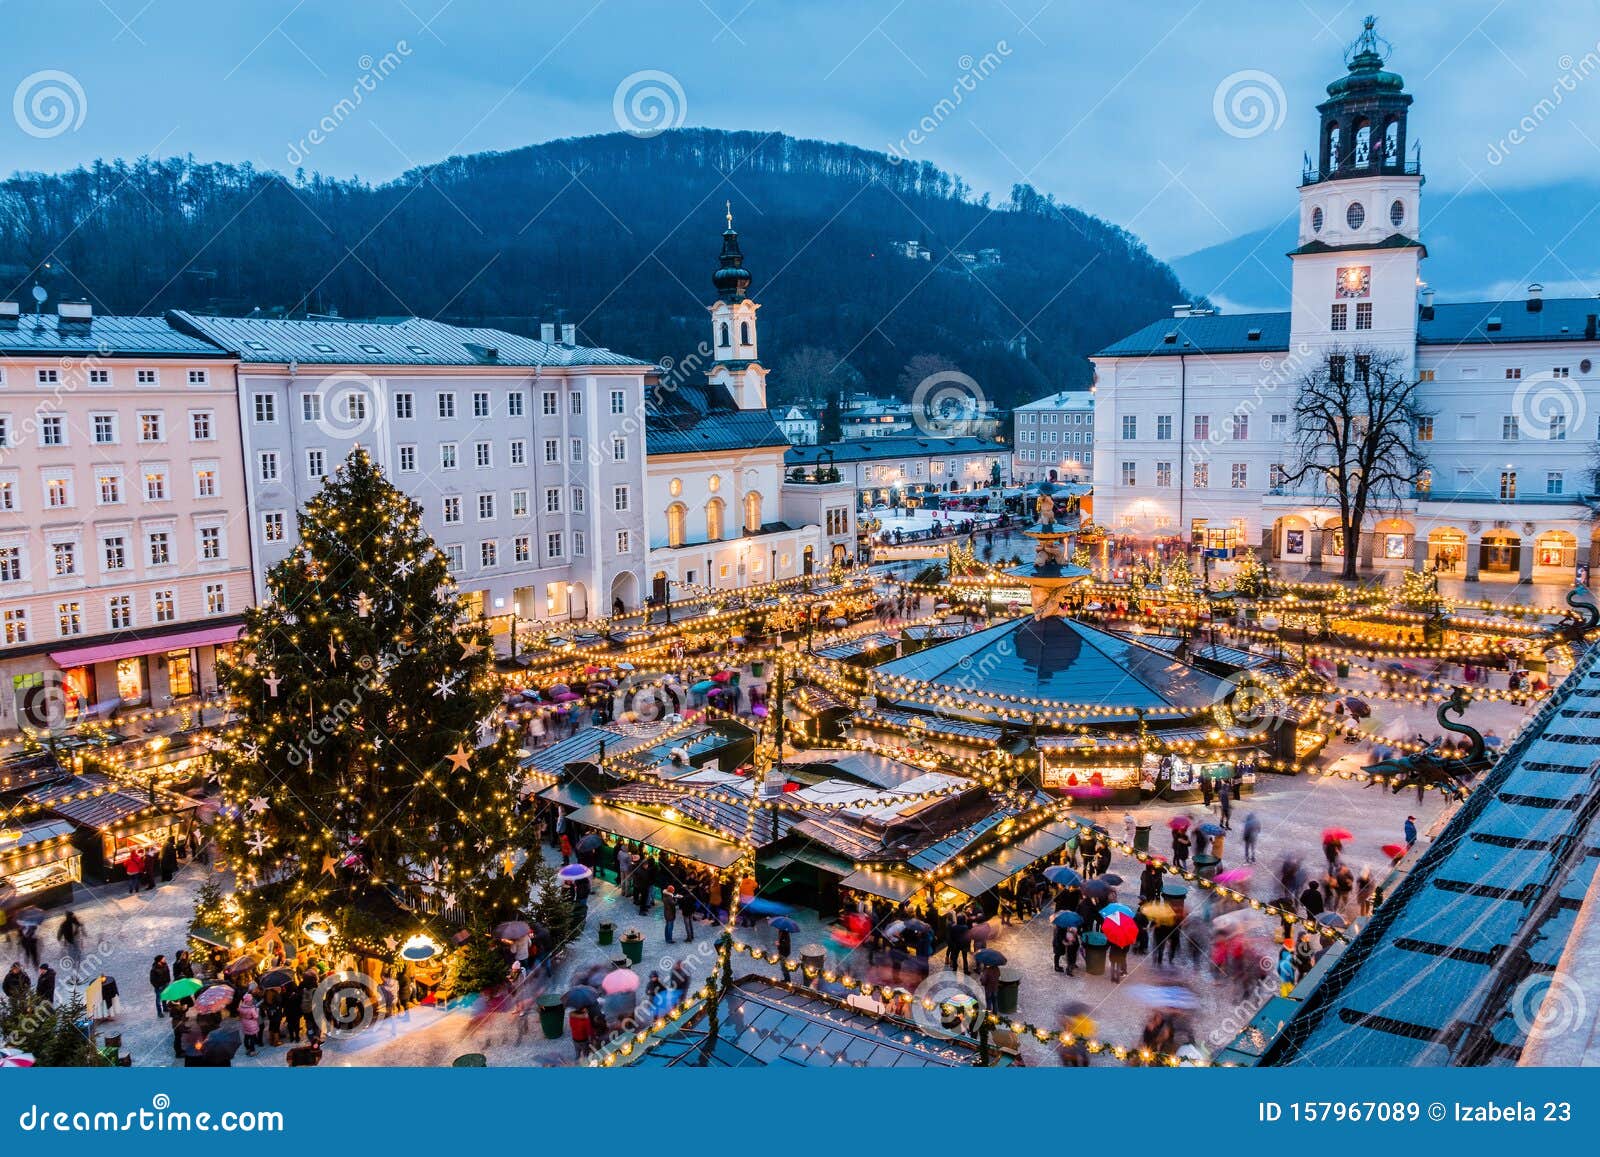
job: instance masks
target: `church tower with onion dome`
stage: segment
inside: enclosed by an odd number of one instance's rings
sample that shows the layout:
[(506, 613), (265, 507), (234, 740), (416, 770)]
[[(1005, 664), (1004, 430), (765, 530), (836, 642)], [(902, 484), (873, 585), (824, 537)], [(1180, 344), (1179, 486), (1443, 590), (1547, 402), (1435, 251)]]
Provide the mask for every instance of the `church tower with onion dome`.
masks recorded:
[(759, 306), (748, 294), (752, 276), (745, 267), (738, 236), (734, 228), (730, 202), (726, 207), (726, 224), (718, 267), (711, 276), (718, 299), (708, 308), (711, 316), (713, 363), (708, 375), (711, 383), (728, 387), (739, 410), (765, 410), (767, 406), (765, 380), (767, 371), (758, 361), (757, 314)]

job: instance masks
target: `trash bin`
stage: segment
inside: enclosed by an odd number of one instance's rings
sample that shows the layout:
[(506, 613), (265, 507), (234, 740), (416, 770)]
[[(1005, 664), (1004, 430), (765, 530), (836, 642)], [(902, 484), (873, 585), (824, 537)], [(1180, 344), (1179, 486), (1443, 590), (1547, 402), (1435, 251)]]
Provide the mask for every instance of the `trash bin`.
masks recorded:
[(554, 993), (545, 993), (538, 996), (537, 1003), (541, 1028), (546, 1039), (558, 1039), (563, 1037), (565, 1013), (561, 995)]
[(765, 667), (765, 663), (760, 661), (751, 663), (751, 673), (753, 678), (760, 679), (764, 677)]
[(1341, 659), (1336, 662), (1336, 670), (1338, 678), (1345, 678), (1349, 676), (1350, 670), (1349, 660)]
[(602, 921), (598, 927), (598, 944), (604, 946), (612, 944), (615, 936), (615, 926), (614, 922), (608, 921)]
[(452, 1063), (452, 1067), (471, 1068), (482, 1068), (487, 1067), (485, 1054), (480, 1053), (469, 1053), (456, 1057)]
[(1108, 944), (1107, 940), (1100, 932), (1090, 932), (1082, 938), (1086, 972), (1091, 975), (1104, 975), (1106, 967)]
[(999, 978), (997, 994), (997, 1012), (1003, 1015), (1014, 1015), (1018, 1009), (1021, 975), (1016, 972), (1003, 972)]
[(621, 938), (621, 947), (624, 955), (633, 965), (642, 962), (644, 935), (636, 929), (631, 929)]
[(820, 945), (814, 943), (803, 946), (800, 953), (800, 958), (802, 966), (801, 978), (804, 983), (815, 985), (820, 982), (820, 974), (826, 963), (826, 950)]
[(1195, 868), (1196, 874), (1205, 879), (1213, 879), (1217, 872), (1220, 862), (1217, 856), (1209, 854), (1195, 856)]
[(1133, 846), (1135, 852), (1145, 853), (1149, 852), (1151, 827), (1148, 823), (1136, 824)]

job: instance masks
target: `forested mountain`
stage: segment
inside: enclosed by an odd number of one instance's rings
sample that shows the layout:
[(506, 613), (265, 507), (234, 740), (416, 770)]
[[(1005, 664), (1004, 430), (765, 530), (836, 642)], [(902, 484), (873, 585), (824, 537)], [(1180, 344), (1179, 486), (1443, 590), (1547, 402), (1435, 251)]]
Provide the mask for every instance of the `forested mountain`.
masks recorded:
[[(414, 314), (536, 332), (539, 321), (575, 321), (581, 341), (644, 357), (681, 359), (702, 343), (726, 200), (731, 202), (762, 319), (762, 351), (777, 399), (806, 394), (816, 383), (783, 382), (783, 363), (803, 351), (836, 353), (850, 382), (889, 391), (916, 355), (941, 355), (977, 379), (988, 395), (1005, 405), (1090, 379), (1085, 354), (1166, 312), (1182, 294), (1173, 273), (1128, 232), (1017, 185), (1003, 206), (973, 196), (957, 176), (857, 148), (760, 133), (683, 129), (642, 140), (625, 134), (560, 140), (513, 151), (451, 158), (380, 185), (184, 159), (116, 161), (61, 174), (20, 173), (0, 184), (0, 289), (13, 301), (40, 279), (55, 299), (84, 295), (102, 312), (151, 312), (174, 307), (231, 314), (333, 312), (349, 317)], [(998, 249), (1001, 263), (970, 268), (955, 254)], [(932, 260), (909, 259), (893, 242), (925, 243)]]

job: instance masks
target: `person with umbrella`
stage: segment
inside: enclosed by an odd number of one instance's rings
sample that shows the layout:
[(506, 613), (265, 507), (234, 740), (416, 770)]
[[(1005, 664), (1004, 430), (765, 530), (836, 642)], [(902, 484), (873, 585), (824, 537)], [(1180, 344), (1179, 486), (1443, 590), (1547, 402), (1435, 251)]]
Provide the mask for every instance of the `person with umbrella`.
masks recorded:
[(990, 948), (985, 948), (976, 953), (974, 958), (979, 970), (979, 980), (984, 992), (986, 1010), (991, 1012), (998, 1011), (998, 988), (1000, 980), (1000, 967), (1007, 962), (1007, 958), (997, 950)]
[(1171, 840), (1174, 866), (1181, 870), (1187, 870), (1192, 841), (1188, 833), (1189, 823), (1185, 817), (1176, 817), (1170, 824), (1172, 831)]
[(157, 1013), (158, 1017), (165, 1015), (165, 1002), (163, 996), (164, 991), (173, 980), (172, 972), (163, 954), (157, 954), (149, 971), (149, 980), (155, 994)]
[(781, 959), (786, 962), (791, 954), (791, 934), (800, 931), (800, 926), (793, 918), (786, 916), (778, 916), (771, 919), (769, 923), (776, 933), (775, 950)]
[[(1052, 917), (1053, 930), (1052, 949), (1054, 969), (1069, 976), (1075, 975), (1081, 942), (1079, 931), (1081, 919), (1075, 912), (1061, 912)], [(1062, 963), (1064, 958), (1066, 963), (1064, 969)]]

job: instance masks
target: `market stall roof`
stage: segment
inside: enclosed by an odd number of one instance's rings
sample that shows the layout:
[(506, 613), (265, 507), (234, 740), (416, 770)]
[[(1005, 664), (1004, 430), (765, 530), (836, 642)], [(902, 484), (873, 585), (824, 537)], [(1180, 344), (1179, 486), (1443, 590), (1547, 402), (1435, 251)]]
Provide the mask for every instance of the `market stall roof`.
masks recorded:
[(574, 809), (583, 807), (593, 802), (593, 792), (581, 784), (574, 782), (559, 782), (536, 792), (538, 798)]
[(854, 864), (847, 858), (822, 849), (802, 844), (780, 849), (771, 849), (763, 853), (757, 860), (758, 865), (772, 871), (780, 871), (794, 863), (806, 864), (842, 878), (855, 871)]
[[(1055, 704), (1079, 704), (1106, 707), (1161, 709), (1179, 707), (1199, 709), (1222, 698), (1228, 689), (1219, 677), (1137, 641), (1064, 617), (1015, 619), (880, 665), (876, 670), (890, 676), (928, 684), (931, 692), (954, 698), (947, 712), (986, 717), (986, 708), (1020, 709), (1019, 701), (1038, 700), (1046, 709)], [(972, 672), (983, 672), (975, 681)]]
[(895, 647), (897, 641), (895, 637), (885, 633), (873, 633), (859, 636), (828, 646), (815, 649), (815, 655), (826, 659), (845, 660), (856, 658), (864, 654)]
[(998, 744), (1005, 734), (1000, 727), (960, 720), (921, 715), (909, 712), (885, 710), (867, 712), (862, 721), (869, 726), (875, 719), (899, 727), (908, 728), (934, 735), (984, 744)]
[(879, 788), (892, 789), (927, 774), (925, 768), (876, 752), (817, 749), (785, 755), (785, 764), (838, 772)]
[(8, 841), (0, 840), (0, 859), (24, 850), (36, 847), (51, 840), (71, 835), (75, 829), (73, 825), (65, 820), (53, 819), (42, 819), (19, 825), (16, 839)]
[(726, 840), (651, 816), (602, 804), (593, 804), (570, 813), (569, 821), (663, 849), (699, 863), (718, 868), (729, 868), (743, 855), (742, 849)]
[(584, 728), (572, 736), (535, 751), (522, 761), (523, 766), (551, 774), (559, 773), (570, 764), (595, 761), (603, 743), (608, 757), (624, 754), (655, 742), (657, 738), (632, 734), (609, 726)]
[(793, 823), (792, 813), (766, 807), (757, 807), (752, 826), (748, 804), (696, 797), (679, 790), (679, 785), (711, 788), (731, 794), (749, 795), (750, 781), (727, 775), (734, 783), (702, 782), (702, 776), (687, 777), (663, 785), (641, 782), (629, 783), (605, 793), (601, 801), (606, 803), (672, 807), (689, 819), (708, 828), (730, 840), (739, 841), (747, 837), (758, 847), (766, 846), (786, 834)]
[(100, 830), (148, 811), (171, 812), (200, 806), (196, 801), (166, 793), (159, 794), (153, 805), (147, 793), (118, 785), (107, 776), (90, 772), (25, 793), (21, 799), (45, 809), (57, 816), (84, 827)]
[(243, 628), (242, 624), (208, 627), (164, 635), (147, 633), (116, 642), (74, 648), (51, 652), (49, 657), (63, 669), (79, 666), (91, 666), (95, 664), (178, 649), (236, 642)]
[(896, 870), (866, 868), (854, 871), (840, 881), (840, 886), (898, 903), (907, 899), (923, 888), (923, 882), (918, 878)]
[[(912, 1022), (879, 1014), (829, 995), (755, 976), (736, 979), (730, 991), (719, 997), (716, 1038), (707, 1050), (710, 1008), (703, 1004), (673, 1029), (634, 1052), (633, 1067), (699, 1066), (707, 1061), (716, 1067), (780, 1066), (874, 1068), (943, 1068), (972, 1066), (975, 1048), (961, 1038), (927, 1033)], [(993, 1064), (1008, 1064), (1004, 1054), (990, 1053)]]

